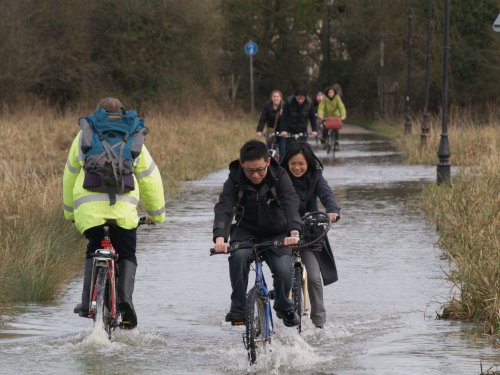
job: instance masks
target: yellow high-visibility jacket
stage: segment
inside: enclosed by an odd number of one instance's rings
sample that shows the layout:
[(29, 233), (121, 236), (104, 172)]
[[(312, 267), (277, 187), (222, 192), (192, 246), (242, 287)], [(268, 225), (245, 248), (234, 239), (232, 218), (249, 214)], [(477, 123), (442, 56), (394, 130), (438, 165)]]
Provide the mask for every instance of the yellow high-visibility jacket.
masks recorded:
[(137, 207), (140, 199), (142, 199), (149, 218), (156, 223), (162, 223), (165, 218), (165, 201), (162, 181), (159, 170), (145, 146), (143, 146), (141, 154), (134, 162), (134, 183), (135, 189), (127, 193), (116, 196), (116, 201), (115, 205), (110, 205), (110, 198), (108, 194), (93, 192), (83, 188), (84, 174), (83, 164), (84, 156), (80, 146), (81, 131), (75, 138), (70, 149), (63, 176), (63, 188), (64, 214), (66, 219), (75, 221), (77, 229), (82, 233), (89, 228), (105, 224), (107, 219), (114, 219), (121, 228), (132, 229), (138, 226), (138, 216)]

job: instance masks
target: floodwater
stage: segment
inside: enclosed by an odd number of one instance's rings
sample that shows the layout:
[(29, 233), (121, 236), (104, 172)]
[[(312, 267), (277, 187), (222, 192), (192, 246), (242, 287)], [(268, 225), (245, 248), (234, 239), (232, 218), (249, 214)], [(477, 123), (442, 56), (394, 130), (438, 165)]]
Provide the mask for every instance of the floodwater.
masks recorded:
[(500, 351), (484, 338), (474, 335), (474, 325), (435, 319), (439, 307), (454, 291), (444, 275), (450, 266), (436, 245), (438, 234), (409, 203), (424, 183), (435, 183), (436, 167), (406, 166), (390, 142), (370, 134), (354, 134), (341, 137), (342, 150), (333, 164), (320, 149), (317, 154), (325, 160), (325, 177), (333, 187), (342, 210), (342, 218), (329, 233), (339, 272), (339, 282), (324, 288), (327, 315), (326, 329), (318, 330), (307, 319), (302, 334), (277, 322), (273, 343), (259, 356), (257, 365), (249, 368), (242, 340), (243, 327), (231, 327), (223, 320), (229, 305), (230, 286), (225, 255), (209, 257), (213, 208), (228, 172), (221, 171), (188, 185), (181, 196), (168, 204), (168, 221), (163, 225), (139, 229), (138, 270), (134, 300), (139, 319), (138, 330), (116, 333), (111, 343), (101, 329), (93, 329), (91, 320), (80, 318), (71, 312), (80, 295), (81, 276), (71, 281), (53, 304), (17, 306), (17, 314), (0, 326), (0, 374), (242, 374), (248, 372), (262, 374), (468, 374), (478, 374), (500, 363)]

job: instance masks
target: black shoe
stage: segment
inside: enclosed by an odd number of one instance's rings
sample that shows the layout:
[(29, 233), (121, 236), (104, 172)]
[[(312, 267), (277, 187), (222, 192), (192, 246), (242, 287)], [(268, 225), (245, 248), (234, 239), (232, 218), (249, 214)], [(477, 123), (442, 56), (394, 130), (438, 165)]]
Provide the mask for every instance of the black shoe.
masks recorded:
[(226, 315), (225, 317), (225, 321), (228, 322), (230, 322), (233, 326), (244, 325), (245, 323), (245, 318), (243, 315), (229, 311)]
[(339, 143), (335, 143), (334, 148), (335, 151), (340, 151), (340, 147)]
[(81, 303), (77, 304), (74, 308), (74, 313), (79, 314), (80, 314), (80, 313), (82, 310), (82, 304)]
[(269, 289), (268, 294), (269, 299), (274, 300), (275, 298), (275, 292), (274, 290), (270, 290)]
[(323, 329), (325, 327), (322, 325), (315, 325), (315, 327), (319, 329)]
[(320, 138), (320, 142), (321, 144), (325, 144), (326, 140), (325, 138)]
[(120, 324), (120, 328), (125, 329), (132, 329), (136, 327), (137, 325), (137, 317), (133, 308), (127, 303), (123, 302), (119, 304), (118, 308), (121, 313), (122, 320)]
[(81, 317), (87, 318), (89, 317), (89, 313), (88, 309), (87, 311), (82, 310), (82, 304), (80, 303), (74, 307), (74, 313), (78, 314)]
[(294, 310), (288, 310), (290, 311), (281, 312), (277, 313), (277, 317), (281, 317), (285, 326), (290, 327), (296, 326), (299, 324), (300, 320), (299, 316), (297, 314)]

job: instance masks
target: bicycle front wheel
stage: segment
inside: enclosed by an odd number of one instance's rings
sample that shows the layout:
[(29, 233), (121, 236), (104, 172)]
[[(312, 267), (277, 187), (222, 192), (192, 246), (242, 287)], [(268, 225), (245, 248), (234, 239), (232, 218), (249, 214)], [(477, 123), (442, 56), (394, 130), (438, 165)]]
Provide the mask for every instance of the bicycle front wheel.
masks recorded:
[(332, 159), (335, 159), (335, 147), (336, 137), (335, 132), (334, 130), (330, 130), (330, 143)]
[(298, 331), (301, 332), (301, 323), (303, 310), (303, 306), (302, 302), (303, 294), (302, 286), (303, 278), (303, 270), (301, 266), (295, 266), (293, 271), (292, 288), (292, 293), (294, 309), (298, 316), (299, 316), (299, 320)]
[(266, 335), (266, 302), (260, 291), (257, 287), (253, 287), (247, 294), (246, 309), (246, 316), (245, 323), (246, 329), (244, 337), (245, 348), (248, 350), (248, 357), (250, 364), (255, 364), (257, 357), (257, 348), (259, 342), (264, 344), (268, 338), (267, 335), (270, 334), (270, 327)]

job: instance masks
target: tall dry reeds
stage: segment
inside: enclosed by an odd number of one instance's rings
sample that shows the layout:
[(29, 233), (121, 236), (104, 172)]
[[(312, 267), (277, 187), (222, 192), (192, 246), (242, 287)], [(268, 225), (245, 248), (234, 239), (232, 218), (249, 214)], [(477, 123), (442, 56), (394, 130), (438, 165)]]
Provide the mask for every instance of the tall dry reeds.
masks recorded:
[[(83, 113), (59, 114), (49, 110), (26, 110), (22, 113), (5, 113), (0, 119), (2, 134), (0, 144), (0, 307), (11, 301), (38, 301), (52, 298), (67, 279), (81, 270), (85, 247), (84, 242), (72, 223), (64, 221), (62, 207), (62, 174), (71, 142), (78, 131), (77, 120)], [(161, 171), (168, 194), (172, 194), (181, 187), (181, 181), (195, 179), (224, 166), (232, 159), (237, 157), (239, 148), (245, 140), (252, 137), (254, 124), (238, 121), (214, 112), (186, 117), (149, 114), (145, 116), (146, 122), (151, 131), (146, 140), (146, 144)]]
[[(478, 126), (471, 121), (466, 121), (460, 117), (460, 121), (454, 122), (450, 122), (448, 129), (448, 136), (451, 153), (451, 161), (452, 165), (476, 165), (480, 159), (496, 151), (496, 145), (500, 145), (500, 133), (497, 131), (498, 125), (492, 122)], [(437, 117), (432, 117), (432, 129), (425, 145), (422, 145), (420, 135), (421, 121), (416, 121), (413, 125), (413, 133), (405, 136), (402, 131), (397, 135), (396, 140), (398, 147), (402, 149), (405, 154), (406, 161), (413, 164), (435, 164), (439, 161), (438, 154), (438, 149), (441, 136), (441, 126)]]
[(500, 335), (500, 189), (500, 155), (498, 152), (483, 158), (478, 166), (465, 169), (454, 178), (451, 186), (441, 186), (429, 185), (424, 189), (422, 207), (430, 219), (437, 224), (441, 235), (439, 244), (454, 264), (447, 277), (457, 287), (458, 295), (454, 295), (443, 311), (443, 318), (466, 320), (482, 322), (487, 333)]
[[(485, 332), (500, 336), (500, 151), (500, 124), (492, 120), (487, 124), (474, 125), (469, 112), (453, 112), (449, 126), (448, 133), (451, 154), (450, 161), (453, 166), (460, 166), (460, 172), (452, 178), (451, 186), (426, 185), (422, 197), (422, 207), (429, 219), (436, 223), (441, 234), (439, 244), (452, 261), (452, 268), (447, 277), (457, 287), (458, 293), (452, 296), (449, 302), (444, 308), (442, 316), (451, 319), (469, 320), (483, 323)], [(403, 151), (408, 162), (418, 164), (436, 164), (439, 160), (437, 154), (440, 138), (440, 124), (438, 118), (433, 118), (434, 127), (426, 145), (422, 146), (419, 133), (420, 123), (413, 124), (414, 133), (410, 135), (399, 134), (396, 138), (396, 142)]]

